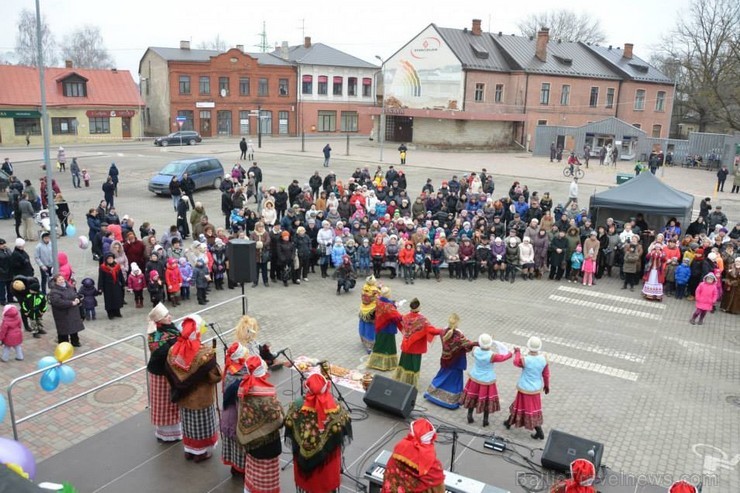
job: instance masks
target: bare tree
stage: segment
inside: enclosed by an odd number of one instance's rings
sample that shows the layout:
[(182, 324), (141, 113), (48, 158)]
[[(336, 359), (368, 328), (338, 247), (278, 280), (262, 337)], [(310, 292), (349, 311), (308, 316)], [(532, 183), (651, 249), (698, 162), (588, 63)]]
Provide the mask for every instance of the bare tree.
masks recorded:
[(518, 28), (523, 36), (536, 36), (541, 27), (549, 27), (550, 36), (565, 41), (593, 43), (602, 43), (606, 37), (599, 20), (593, 18), (587, 13), (578, 14), (570, 10), (562, 9), (531, 14), (518, 23)]
[(72, 61), (73, 66), (82, 68), (103, 69), (114, 67), (114, 61), (110, 54), (104, 46), (102, 34), (99, 27), (90, 25), (85, 25), (65, 37), (61, 50), (63, 59)]
[(226, 51), (227, 47), (226, 41), (217, 34), (214, 38), (208, 41), (203, 41), (198, 44), (198, 49), (216, 50), (222, 52)]
[[(18, 19), (15, 51), (17, 59), (19, 65), (38, 66), (38, 54), (36, 24), (36, 18), (35, 13), (27, 9), (23, 9), (20, 14)], [(42, 16), (41, 25), (41, 42), (42, 46), (43, 62), (45, 66), (54, 66), (57, 62), (56, 44), (50, 29), (44, 18)]]

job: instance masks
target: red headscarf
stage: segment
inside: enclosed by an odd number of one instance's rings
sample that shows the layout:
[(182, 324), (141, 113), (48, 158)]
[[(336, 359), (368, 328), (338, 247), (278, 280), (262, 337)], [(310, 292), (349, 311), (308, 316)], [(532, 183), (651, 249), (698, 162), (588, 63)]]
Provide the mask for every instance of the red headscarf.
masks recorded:
[(426, 418), (420, 418), (411, 423), (408, 435), (397, 444), (393, 452), (394, 457), (410, 465), (419, 471), (419, 476), (424, 476), (430, 471), (437, 460), (434, 442), (437, 436), (436, 431), (432, 424)]
[(316, 373), (311, 375), (307, 378), (305, 386), (308, 391), (303, 403), (302, 410), (310, 410), (316, 412), (318, 421), (317, 425), (320, 431), (324, 431), (327, 412), (337, 411), (338, 407), (334, 399), (329, 390), (330, 384), (323, 375)]
[(244, 377), (239, 387), (238, 396), (241, 398), (247, 395), (265, 396), (274, 395), (275, 393), (274, 385), (267, 380), (267, 366), (262, 358), (256, 355), (253, 355), (246, 359), (246, 365), (248, 372)]
[(223, 377), (225, 379), (228, 374), (235, 375), (245, 366), (246, 361), (245, 357), (248, 353), (247, 349), (238, 342), (234, 342), (228, 349), (225, 356), (225, 369)]
[(184, 370), (189, 371), (193, 360), (201, 347), (200, 332), (197, 327), (195, 319), (187, 318), (182, 323), (182, 330), (176, 343), (172, 346), (171, 350), (173, 357), (173, 363)]
[(595, 489), (592, 485), (596, 477), (596, 473), (594, 465), (589, 461), (585, 459), (577, 459), (570, 464), (571, 479), (566, 481), (566, 493), (595, 493)]
[(697, 491), (696, 487), (689, 483), (685, 481), (681, 480), (673, 484), (669, 489), (669, 493), (696, 493)]

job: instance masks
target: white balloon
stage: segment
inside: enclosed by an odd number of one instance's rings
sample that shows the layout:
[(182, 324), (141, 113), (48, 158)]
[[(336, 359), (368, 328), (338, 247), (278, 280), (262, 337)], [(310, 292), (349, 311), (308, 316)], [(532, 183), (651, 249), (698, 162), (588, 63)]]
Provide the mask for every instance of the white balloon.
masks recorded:
[(79, 239), (78, 245), (80, 249), (86, 250), (90, 246), (90, 242), (86, 236), (79, 236), (78, 241)]

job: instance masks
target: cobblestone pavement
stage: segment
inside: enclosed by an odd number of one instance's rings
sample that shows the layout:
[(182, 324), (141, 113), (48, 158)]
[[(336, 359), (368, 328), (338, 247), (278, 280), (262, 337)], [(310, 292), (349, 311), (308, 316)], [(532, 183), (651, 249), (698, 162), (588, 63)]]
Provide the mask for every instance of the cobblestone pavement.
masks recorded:
[[(740, 390), (736, 384), (740, 368), (740, 332), (737, 318), (723, 313), (710, 314), (702, 327), (687, 324), (694, 304), (667, 297), (662, 304), (646, 302), (635, 292), (623, 291), (618, 280), (605, 278), (592, 287), (544, 280), (503, 283), (499, 281), (417, 280), (414, 286), (382, 276), (396, 299), (420, 298), (423, 312), (434, 325), (443, 326), (452, 311), (461, 314), (461, 328), (471, 339), (486, 331), (509, 345), (524, 345), (529, 335), (540, 335), (552, 366), (552, 392), (543, 399), (546, 432), (555, 428), (605, 444), (604, 464), (630, 474), (648, 474), (664, 483), (679, 474), (717, 474), (718, 486), (707, 485), (704, 491), (739, 491)], [(299, 286), (246, 287), (250, 311), (263, 325), (262, 339), (277, 348), (290, 347), (294, 356), (305, 354), (351, 368), (363, 368), (366, 359), (357, 334), (358, 288), (350, 295), (335, 296), (333, 282), (312, 274), (309, 281)], [(121, 192), (116, 204), (120, 214), (152, 222), (161, 233), (174, 217), (169, 200), (146, 193), (146, 179), (168, 160), (189, 155), (217, 155), (229, 169), (237, 141), (214, 141), (195, 147), (159, 149), (141, 145), (71, 147), (68, 156), (80, 155), (80, 165), (92, 171), (94, 186), (72, 192), (68, 176), (54, 172), (78, 222), (78, 234), (85, 234), (84, 213), (101, 199), (100, 182), (112, 159), (121, 171)], [(20, 436), (41, 460), (143, 409), (147, 399), (141, 373), (110, 389), (103, 390), (20, 425)], [(565, 201), (568, 183), (561, 175), (562, 166), (519, 154), (436, 153), (411, 150), (407, 170), (410, 191), (418, 191), (428, 175), (437, 185), (441, 179), (484, 167), (495, 173), (497, 193), (503, 193), (516, 176), (532, 190), (550, 191), (556, 202)], [(130, 343), (78, 362), (76, 383), (47, 395), (32, 381), (19, 385), (13, 394), (20, 417), (143, 365), (142, 349)], [(301, 153), (298, 140), (265, 140), (264, 150), (257, 153), (267, 185), (287, 184), (295, 176), (302, 182), (320, 165), (322, 141), (307, 141), (307, 153)], [(78, 354), (144, 330), (146, 311), (127, 306), (122, 320), (111, 322), (101, 319), (87, 324)], [(51, 336), (23, 341), (27, 361), (0, 364), (0, 382), (5, 388), (12, 378), (33, 370), (40, 357), (52, 354), (55, 345)], [(357, 166), (377, 166), (377, 147), (353, 140), (350, 158), (343, 156), (343, 142), (333, 142), (332, 169), (343, 179)], [(701, 197), (716, 182), (713, 173), (674, 168), (665, 171), (665, 182)], [(60, 249), (68, 252), (77, 278), (97, 275), (88, 251), (80, 251), (71, 238), (61, 238)], [(38, 180), (38, 150), (6, 150), (20, 176)], [(581, 200), (613, 183), (615, 171), (594, 166), (581, 184)], [(498, 366), (499, 388), (504, 410), (514, 396), (517, 371), (508, 361)], [(218, 322), (222, 329), (231, 328), (241, 311), (238, 301), (209, 311), (205, 320)], [(423, 361), (420, 388), (425, 389), (437, 370), (440, 347), (437, 341)], [(216, 225), (222, 224), (217, 191), (197, 192)], [(420, 398), (417, 405), (444, 419), (464, 426), (464, 412), (439, 409)], [(500, 425), (504, 412), (493, 419), (491, 431), (513, 439), (534, 442), (521, 430), (507, 431)], [(718, 196), (731, 219), (740, 217), (739, 196), (725, 193)], [(211, 293), (212, 304), (240, 294), (238, 289)], [(10, 221), (1, 221), (0, 237), (14, 239)], [(180, 317), (197, 306), (192, 302), (172, 310)], [(11, 435), (8, 418), (0, 427), (0, 435)], [(386, 148), (386, 159), (396, 158), (390, 144)], [(628, 171), (632, 164), (620, 163), (620, 171)], [(54, 326), (49, 313), (47, 326)]]

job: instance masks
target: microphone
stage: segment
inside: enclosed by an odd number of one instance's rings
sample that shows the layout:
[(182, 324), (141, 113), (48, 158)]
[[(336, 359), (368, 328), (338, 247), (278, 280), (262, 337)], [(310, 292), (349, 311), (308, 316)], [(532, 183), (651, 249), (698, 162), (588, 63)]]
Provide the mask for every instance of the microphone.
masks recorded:
[(591, 446), (593, 447), (587, 452), (587, 455), (589, 455), (589, 457), (595, 457), (595, 446)]
[(216, 322), (212, 322), (212, 323), (205, 324), (209, 327), (213, 329), (217, 326), (219, 326), (220, 325)]

